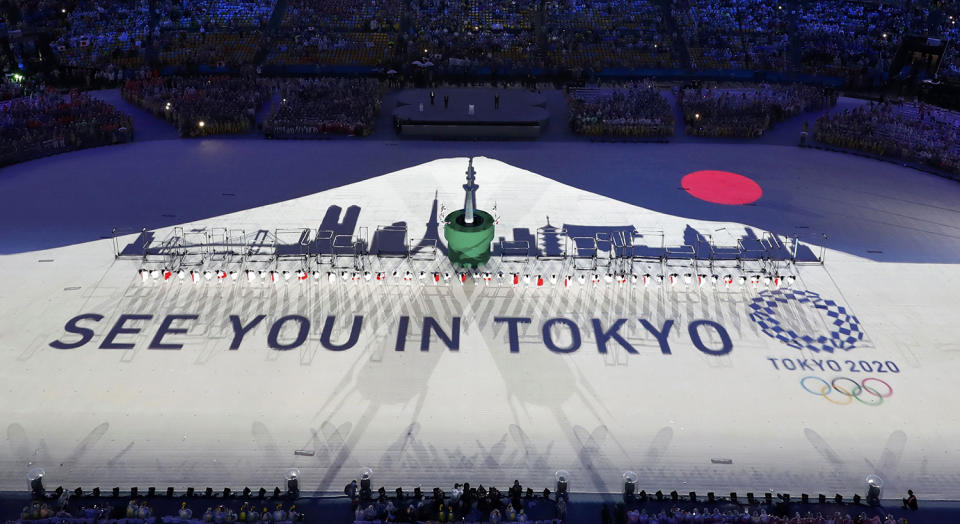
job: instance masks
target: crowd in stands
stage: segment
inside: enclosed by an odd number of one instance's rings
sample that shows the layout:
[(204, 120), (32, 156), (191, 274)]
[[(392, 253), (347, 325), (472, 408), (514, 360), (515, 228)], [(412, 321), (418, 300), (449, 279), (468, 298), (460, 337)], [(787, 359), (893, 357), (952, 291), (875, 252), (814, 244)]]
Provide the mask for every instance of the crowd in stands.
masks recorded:
[(263, 42), (264, 35), (260, 31), (214, 32), (171, 31), (162, 33), (156, 40), (158, 66), (184, 66), (190, 68), (198, 66), (206, 66), (212, 68), (237, 68), (252, 63)]
[(350, 79), (322, 78), (318, 79), (293, 79), (283, 82), (280, 89), (281, 103), (265, 123), (264, 132), (270, 138), (309, 138), (335, 134), (344, 135), (366, 136), (372, 132), (382, 103), (382, 90), (379, 82), (371, 79), (357, 78)]
[(941, 4), (945, 9), (938, 14), (939, 23), (932, 28), (931, 33), (944, 36), (948, 41), (948, 47), (940, 65), (939, 73), (940, 77), (960, 84), (960, 3), (952, 2), (945, 2)]
[(615, 515), (609, 515), (606, 505), (603, 510), (607, 515), (601, 518), (601, 522), (612, 522), (632, 524), (800, 524), (906, 524), (906, 519), (895, 519), (892, 515), (868, 517), (864, 512), (853, 517), (845, 513), (835, 512), (832, 516), (809, 512), (805, 515), (796, 512), (793, 516), (781, 516), (769, 514), (763, 509), (750, 512), (746, 509), (725, 511), (715, 508), (711, 510), (706, 508), (688, 510), (675, 508), (649, 515), (646, 510), (634, 509), (628, 511), (620, 505), (614, 511)]
[(539, 66), (538, 49), (534, 27), (534, 19), (539, 4), (539, 0), (410, 0), (409, 31), (405, 36), (407, 43), (406, 53), (409, 60), (421, 59), (429, 61), (441, 68), (472, 68), (503, 69)]
[(674, 0), (673, 15), (682, 28), (683, 37), (689, 50), (692, 68), (700, 70), (726, 69), (781, 70), (787, 65), (788, 36), (787, 16), (782, 3), (763, 0)]
[(287, 5), (282, 24), (286, 28), (304, 29), (311, 27), (329, 31), (361, 32), (366, 31), (394, 31), (398, 29), (404, 4), (401, 0), (290, 0)]
[(821, 143), (925, 165), (956, 174), (960, 174), (960, 114), (924, 104), (901, 106), (888, 103), (872, 103), (855, 109), (823, 116), (816, 121), (814, 139)]
[[(320, 66), (411, 67), (414, 60), (432, 62), (437, 70), (539, 70), (664, 69), (782, 71), (854, 78), (881, 79), (905, 34), (927, 35), (955, 43), (960, 35), (960, 3), (939, 1), (891, 2), (868, 0), (815, 0), (772, 2), (763, 0), (288, 0), (17, 0), (7, 3), (6, 16), (10, 26), (48, 32), (61, 63), (77, 66), (186, 66), (235, 67), (241, 65)], [(960, 60), (954, 51), (942, 64), (943, 75), (960, 78)]]
[(58, 34), (67, 26), (67, 19), (65, 11), (68, 4), (59, 0), (12, 0), (5, 4), (6, 10), (4, 18), (9, 29), (22, 30), (26, 28), (43, 31), (48, 31)]
[(905, 2), (878, 2), (874, 3), (846, 0), (815, 0), (801, 4), (797, 34), (802, 53), (803, 68), (807, 73), (846, 76), (885, 69), (893, 57), (900, 38), (908, 29), (910, 10)]
[(19, 97), (23, 95), (24, 91), (23, 87), (20, 83), (4, 77), (0, 82), (0, 101), (4, 101)]
[(585, 90), (574, 91), (568, 102), (571, 129), (577, 134), (591, 136), (616, 137), (666, 137), (674, 135), (674, 118), (672, 110), (666, 99), (653, 86), (636, 85), (623, 89), (613, 89), (598, 93)]
[(150, 30), (150, 10), (148, 0), (87, 0), (77, 3), (73, 9), (67, 11), (67, 23), (64, 30), (54, 44), (62, 62), (68, 65), (94, 67), (109, 64), (131, 67), (143, 63), (146, 45)]
[(610, 68), (680, 68), (680, 58), (672, 50), (671, 36), (667, 30), (668, 24), (663, 10), (655, 0), (598, 0), (594, 1), (574, 0), (548, 0), (545, 7), (546, 52), (549, 62), (568, 68), (597, 69)]
[(304, 515), (296, 510), (296, 505), (291, 505), (289, 509), (284, 509), (283, 504), (277, 504), (273, 510), (269, 510), (265, 504), (259, 512), (256, 503), (244, 502), (236, 510), (226, 504), (220, 504), (215, 507), (209, 505), (204, 512), (195, 514), (184, 501), (176, 515), (156, 515), (154, 509), (145, 501), (130, 500), (125, 507), (115, 507), (109, 504), (88, 506), (80, 506), (70, 512), (62, 497), (55, 507), (45, 503), (36, 502), (21, 511), (19, 522), (31, 523), (46, 522), (53, 524), (91, 524), (95, 522), (122, 522), (126, 524), (146, 524), (162, 522), (166, 524), (233, 523), (260, 523), (291, 524), (305, 521)]
[(390, 60), (395, 50), (396, 38), (405, 4), (404, 0), (292, 0), (286, 5), (278, 35), (267, 56), (267, 64), (277, 66), (355, 66), (378, 67)]
[(158, 25), (160, 29), (184, 29), (211, 32), (230, 29), (261, 27), (267, 23), (274, 12), (277, 0), (231, 0), (227, 1), (211, 0), (155, 0), (161, 15)]
[(535, 493), (531, 487), (524, 489), (516, 479), (513, 484), (505, 493), (494, 487), (471, 487), (469, 483), (456, 484), (448, 494), (439, 488), (434, 488), (432, 494), (427, 495), (418, 487), (411, 493), (405, 493), (400, 487), (390, 494), (382, 487), (375, 493), (362, 493), (355, 481), (345, 487), (345, 493), (353, 502), (355, 513), (355, 523), (391, 522), (414, 523), (429, 521), (450, 522), (540, 522), (530, 515), (549, 514), (550, 522), (564, 522), (567, 510), (567, 497), (563, 495), (551, 495), (550, 489), (544, 489), (542, 493)]
[(388, 61), (391, 57), (393, 43), (390, 35), (379, 32), (349, 32), (327, 33), (310, 27), (277, 39), (267, 58), (267, 63), (271, 65), (304, 66), (362, 66), (377, 67)]
[(0, 165), (7, 165), (64, 152), (105, 145), (123, 143), (132, 139), (133, 131), (131, 119), (110, 105), (81, 93), (73, 92), (68, 96), (40, 93), (24, 98), (13, 99), (0, 104)]
[(162, 77), (128, 81), (121, 90), (123, 98), (174, 124), (181, 136), (189, 137), (219, 134), (242, 133), (251, 129), (254, 123), (256, 110), (260, 107), (266, 98), (268, 90), (265, 84), (255, 78), (213, 76), (209, 77)]
[(837, 93), (829, 93), (818, 87), (799, 85), (778, 86), (762, 85), (756, 88), (729, 89), (725, 88), (701, 88), (680, 90), (679, 97), (687, 134), (692, 136), (749, 138), (758, 137), (779, 122), (802, 113), (828, 108), (836, 103)]

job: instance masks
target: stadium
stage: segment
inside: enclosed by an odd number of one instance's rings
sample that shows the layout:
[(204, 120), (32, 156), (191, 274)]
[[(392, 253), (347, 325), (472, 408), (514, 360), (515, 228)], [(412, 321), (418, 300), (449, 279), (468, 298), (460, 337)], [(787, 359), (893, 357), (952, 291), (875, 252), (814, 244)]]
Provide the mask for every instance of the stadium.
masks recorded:
[(960, 4), (939, 1), (813, 0), (450, 1), (446, 0), (12, 0), (1, 4), (0, 260), (0, 520), (11, 522), (575, 522), (947, 523), (960, 521), (959, 424), (948, 405), (956, 386), (960, 235), (960, 60), (955, 47)]

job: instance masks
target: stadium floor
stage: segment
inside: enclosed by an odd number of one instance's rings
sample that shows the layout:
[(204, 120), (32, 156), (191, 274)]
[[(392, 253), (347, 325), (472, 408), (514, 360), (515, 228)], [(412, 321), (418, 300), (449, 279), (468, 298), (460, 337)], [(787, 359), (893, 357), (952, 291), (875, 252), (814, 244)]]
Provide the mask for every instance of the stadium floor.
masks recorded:
[[(789, 146), (727, 143), (609, 144), (554, 140), (525, 143), (458, 143), (381, 140), (280, 141), (241, 138), (190, 140), (156, 139), (44, 159), (0, 170), (0, 308), (0, 414), (8, 441), (0, 449), (0, 489), (21, 489), (29, 465), (43, 466), (54, 485), (273, 486), (289, 466), (303, 470), (302, 489), (334, 493), (369, 465), (379, 485), (449, 485), (456, 481), (550, 485), (556, 469), (569, 470), (574, 492), (616, 493), (623, 470), (637, 470), (645, 490), (862, 493), (866, 474), (880, 474), (891, 497), (912, 488), (924, 499), (956, 499), (960, 424), (949, 412), (957, 354), (956, 297), (960, 287), (960, 184), (883, 162)], [(124, 246), (145, 226), (160, 240), (182, 230), (242, 229), (247, 233), (307, 227), (373, 235), (378, 226), (405, 223), (412, 238), (431, 237), (437, 214), (461, 207), (466, 156), (477, 155), (478, 204), (499, 216), (498, 238), (536, 241), (536, 229), (550, 225), (583, 235), (636, 227), (674, 247), (708, 240), (726, 245), (772, 232), (784, 240), (798, 234), (805, 257), (815, 256), (826, 233), (825, 263), (779, 267), (799, 280), (789, 289), (722, 288), (689, 284), (558, 286), (374, 284), (367, 282), (188, 284), (139, 281), (140, 261), (114, 259), (110, 230), (118, 228)], [(681, 185), (684, 174), (701, 170), (728, 170), (754, 179), (764, 193), (753, 205), (725, 206), (694, 199)], [(495, 270), (548, 275), (572, 272), (553, 261), (514, 263), (494, 261)], [(198, 316), (173, 323), (164, 341), (183, 344), (179, 351), (149, 349), (165, 317), (177, 314)], [(67, 321), (84, 313), (103, 316), (77, 321), (94, 334), (76, 349), (53, 349), (83, 341), (83, 332), (65, 333)], [(448, 336), (461, 318), (459, 344), (420, 334), (431, 318)], [(364, 316), (356, 343), (342, 352), (328, 349), (350, 338), (355, 315)], [(239, 341), (231, 315), (244, 326), (262, 314), (266, 317)], [(505, 317), (521, 318), (513, 353)], [(132, 349), (108, 349), (110, 341), (134, 344)], [(311, 324), (299, 341), (300, 317)], [(119, 325), (140, 333), (107, 333)], [(406, 317), (410, 333), (397, 336)], [(666, 271), (691, 272), (683, 263)], [(123, 322), (122, 315), (151, 316)]]

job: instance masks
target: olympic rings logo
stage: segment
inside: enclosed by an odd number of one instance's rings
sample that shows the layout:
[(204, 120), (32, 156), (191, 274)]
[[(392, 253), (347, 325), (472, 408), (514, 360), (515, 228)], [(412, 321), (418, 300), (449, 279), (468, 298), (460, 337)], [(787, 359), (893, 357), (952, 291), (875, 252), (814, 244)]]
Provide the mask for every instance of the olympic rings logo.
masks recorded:
[(805, 376), (800, 381), (801, 387), (812, 395), (821, 396), (831, 403), (838, 405), (847, 405), (857, 401), (865, 405), (878, 406), (893, 395), (893, 388), (886, 381), (873, 377), (867, 377), (858, 382), (851, 378), (842, 376), (836, 377), (829, 381), (817, 376)]

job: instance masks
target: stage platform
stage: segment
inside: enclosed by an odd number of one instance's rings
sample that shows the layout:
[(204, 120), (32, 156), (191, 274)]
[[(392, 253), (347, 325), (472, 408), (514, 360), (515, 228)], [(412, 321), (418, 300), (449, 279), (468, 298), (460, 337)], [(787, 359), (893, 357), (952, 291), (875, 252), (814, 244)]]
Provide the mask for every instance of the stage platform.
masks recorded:
[[(5, 168), (0, 175), (0, 488), (22, 490), (30, 466), (47, 469), (49, 486), (275, 486), (289, 466), (302, 469), (304, 492), (339, 492), (364, 467), (374, 468), (377, 486), (551, 484), (556, 471), (570, 471), (572, 492), (616, 493), (628, 468), (640, 474), (638, 489), (861, 494), (868, 473), (885, 479), (885, 497), (914, 489), (922, 500), (955, 498), (960, 489), (960, 424), (933, 400), (960, 394), (955, 297), (960, 294), (960, 187), (956, 183), (875, 160), (782, 146), (532, 143), (477, 144), (396, 141), (297, 143), (246, 139), (158, 140), (74, 153)], [(488, 268), (511, 279), (447, 281), (395, 280), (398, 268), (445, 272), (438, 218), (462, 205), (466, 154), (477, 155), (478, 205), (499, 220), (495, 237), (499, 252)], [(607, 267), (575, 268), (574, 263), (602, 263), (588, 248), (580, 261), (535, 255), (593, 239), (601, 256), (618, 231), (646, 248), (628, 274), (677, 275), (677, 282), (606, 281)], [(799, 264), (728, 266), (689, 255), (800, 235)], [(744, 205), (716, 204), (693, 195), (704, 188), (683, 181), (693, 171), (726, 169), (754, 180), (763, 193)], [(363, 267), (389, 277), (380, 284), (351, 274), (353, 240), (389, 247), (406, 230), (407, 257), (369, 257)], [(712, 283), (711, 275), (753, 276), (763, 267), (796, 280), (782, 285)], [(206, 270), (290, 271), (289, 281), (205, 278)], [(346, 238), (345, 252), (305, 255), (296, 246), (323, 249), (321, 230)], [(200, 271), (199, 283), (177, 277), (141, 280), (141, 268)], [(551, 281), (551, 275), (601, 275), (600, 282), (566, 286)], [(110, 225), (123, 221), (116, 244), (125, 255), (116, 259)], [(725, 187), (708, 187), (704, 198), (730, 197)], [(671, 249), (665, 261), (649, 257), (649, 250)]]
[(545, 97), (532, 91), (516, 89), (472, 88), (407, 89), (398, 95), (397, 106), (393, 112), (395, 124), (400, 136), (447, 139), (533, 139), (538, 137), (549, 119)]

